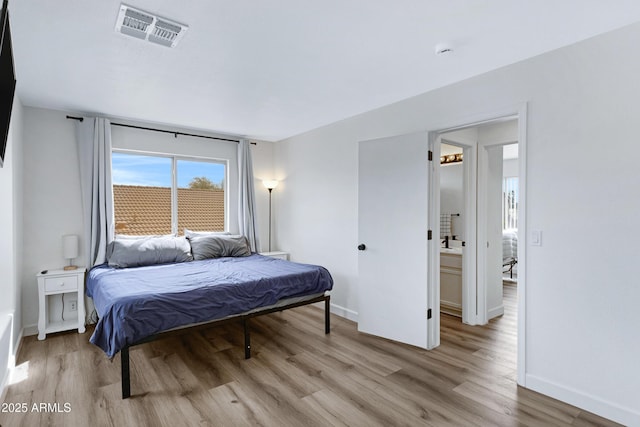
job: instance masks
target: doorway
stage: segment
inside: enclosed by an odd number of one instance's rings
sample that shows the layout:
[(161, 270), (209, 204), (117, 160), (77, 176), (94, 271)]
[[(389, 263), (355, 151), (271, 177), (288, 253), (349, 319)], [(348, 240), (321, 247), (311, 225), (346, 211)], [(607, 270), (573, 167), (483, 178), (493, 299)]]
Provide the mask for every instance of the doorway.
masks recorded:
[(450, 314), (458, 315), (465, 324), (477, 324), (476, 269), (476, 202), (477, 182), (476, 178), (477, 132), (473, 127), (444, 133), (439, 137), (436, 149), (439, 154), (434, 163), (440, 171), (436, 181), (439, 187), (439, 199), (431, 201), (439, 208), (440, 225), (436, 229), (440, 231), (440, 239), (436, 247), (439, 251), (440, 266), (438, 270), (441, 278), (440, 293), (440, 305)]
[[(525, 107), (518, 114), (444, 129), (430, 134), (430, 147), (436, 159), (444, 158), (450, 145), (464, 148), (462, 167), (466, 173), (465, 180), (464, 208), (461, 213), (465, 217), (456, 221), (463, 224), (465, 246), (462, 251), (462, 312), (463, 322), (472, 325), (484, 325), (491, 319), (504, 314), (503, 295), (503, 275), (507, 266), (509, 275), (514, 274), (518, 282), (517, 310), (518, 314), (517, 334), (518, 338), (518, 383), (524, 385), (525, 342), (524, 338), (525, 240), (525, 216), (526, 160)], [(430, 253), (430, 264), (436, 267), (429, 276), (429, 285), (433, 306), (440, 308), (434, 314), (446, 313), (449, 307), (441, 307), (441, 297), (447, 296), (440, 281), (442, 269), (447, 270), (450, 265), (441, 265), (443, 238), (433, 243)], [(430, 217), (430, 227), (439, 231), (443, 215), (449, 214), (447, 205), (440, 200), (441, 168), (435, 166), (431, 168)], [(503, 252), (505, 224), (512, 225), (504, 214), (517, 214), (518, 227), (511, 227), (513, 252), (508, 254)], [(516, 164), (517, 184), (505, 193), (503, 186), (507, 177), (506, 170)], [(462, 141), (457, 137), (462, 133), (472, 138)], [(514, 257), (505, 267), (506, 256)], [(439, 321), (432, 326), (439, 331)], [(430, 348), (440, 344), (432, 342)], [(439, 333), (429, 334), (437, 338)]]
[[(468, 124), (358, 142), (358, 252), (359, 300), (358, 327), (359, 331), (432, 350), (440, 344), (440, 241), (437, 237), (440, 225), (439, 162), (442, 134), (477, 127), (482, 125), (517, 119), (517, 140), (520, 147), (519, 216), (518, 252), (519, 256), (518, 277), (519, 281), (518, 304), (518, 383), (524, 386), (525, 361), (524, 314), (525, 261), (525, 234), (526, 145), (526, 105), (522, 104), (520, 108), (473, 121)], [(485, 324), (487, 316), (486, 264), (479, 264), (481, 270), (477, 269), (476, 261), (486, 255), (486, 246), (477, 243), (486, 231), (486, 221), (477, 221), (477, 184), (483, 182), (481, 173), (486, 173), (485, 156), (486, 149), (476, 140), (463, 148), (464, 163), (465, 207), (464, 225), (466, 246), (463, 269), (468, 272), (463, 279), (463, 318), (469, 316), (468, 324)], [(466, 285), (474, 279), (475, 286)]]
[(463, 277), (469, 272), (464, 268), (465, 246), (465, 236), (464, 221), (466, 214), (464, 207), (465, 189), (463, 176), (464, 172), (464, 148), (454, 141), (448, 141), (445, 134), (441, 140), (440, 165), (440, 225), (439, 229), (440, 251), (440, 309), (442, 313), (462, 319), (463, 315), (462, 302), (462, 289)]

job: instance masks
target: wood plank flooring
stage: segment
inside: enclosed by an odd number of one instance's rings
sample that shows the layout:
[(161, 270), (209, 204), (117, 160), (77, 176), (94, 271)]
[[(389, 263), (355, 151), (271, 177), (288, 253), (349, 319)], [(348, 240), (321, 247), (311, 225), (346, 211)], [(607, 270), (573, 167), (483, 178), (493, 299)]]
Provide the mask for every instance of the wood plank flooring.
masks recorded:
[[(252, 359), (244, 360), (242, 328), (234, 324), (186, 334), (131, 348), (131, 376), (132, 398), (121, 400), (119, 355), (111, 363), (101, 350), (87, 342), (92, 328), (82, 335), (70, 332), (51, 335), (43, 342), (34, 337), (24, 338), (17, 364), (27, 377), (9, 386), (3, 410), (11, 409), (10, 404), (26, 404), (26, 413), (0, 412), (1, 427), (16, 426), (323, 426), (612, 426), (616, 424), (566, 404), (516, 386), (516, 339), (515, 286), (505, 286), (505, 315), (482, 327), (468, 327), (453, 317), (442, 315), (441, 347), (431, 352), (358, 333), (353, 322), (332, 315), (332, 334), (324, 335), (323, 310), (308, 306), (260, 317), (251, 321)], [(36, 411), (33, 403), (60, 404)]]

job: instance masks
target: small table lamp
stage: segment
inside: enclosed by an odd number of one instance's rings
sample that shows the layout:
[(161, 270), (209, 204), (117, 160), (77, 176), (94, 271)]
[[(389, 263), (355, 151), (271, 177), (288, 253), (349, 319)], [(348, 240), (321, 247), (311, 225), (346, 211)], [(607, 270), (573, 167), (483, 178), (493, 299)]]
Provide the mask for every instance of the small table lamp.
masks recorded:
[(63, 253), (63, 257), (69, 260), (69, 265), (64, 267), (64, 270), (74, 270), (79, 268), (71, 263), (73, 259), (77, 258), (78, 254), (78, 235), (64, 235), (62, 238)]

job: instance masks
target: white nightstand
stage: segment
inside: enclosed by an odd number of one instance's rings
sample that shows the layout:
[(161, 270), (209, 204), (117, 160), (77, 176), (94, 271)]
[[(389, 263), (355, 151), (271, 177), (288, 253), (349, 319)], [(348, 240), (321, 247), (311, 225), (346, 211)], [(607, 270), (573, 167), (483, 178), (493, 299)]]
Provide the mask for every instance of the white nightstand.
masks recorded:
[(289, 258), (289, 254), (288, 252), (280, 251), (273, 251), (269, 252), (264, 252), (260, 253), (261, 255), (280, 259), (288, 260)]
[[(84, 278), (86, 268), (79, 268), (75, 270), (51, 270), (45, 273), (40, 273), (37, 275), (39, 298), (38, 340), (45, 340), (46, 334), (73, 329), (77, 328), (79, 333), (85, 333)], [(77, 319), (54, 321), (49, 321), (47, 310), (48, 302), (48, 297), (51, 295), (68, 294), (75, 294), (77, 305)]]

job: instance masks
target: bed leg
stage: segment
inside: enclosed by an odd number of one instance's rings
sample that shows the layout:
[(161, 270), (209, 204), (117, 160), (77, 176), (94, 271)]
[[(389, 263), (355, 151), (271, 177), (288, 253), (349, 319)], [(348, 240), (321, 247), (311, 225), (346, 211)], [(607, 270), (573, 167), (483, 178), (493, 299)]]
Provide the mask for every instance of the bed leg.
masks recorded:
[(325, 297), (325, 334), (329, 334), (330, 332), (330, 296)]
[(122, 394), (122, 399), (130, 398), (130, 380), (129, 357), (129, 347), (124, 347), (121, 351), (121, 372)]
[(245, 355), (245, 359), (249, 359), (251, 357), (250, 336), (248, 325), (248, 318), (244, 318), (246, 319), (243, 319), (244, 339)]

